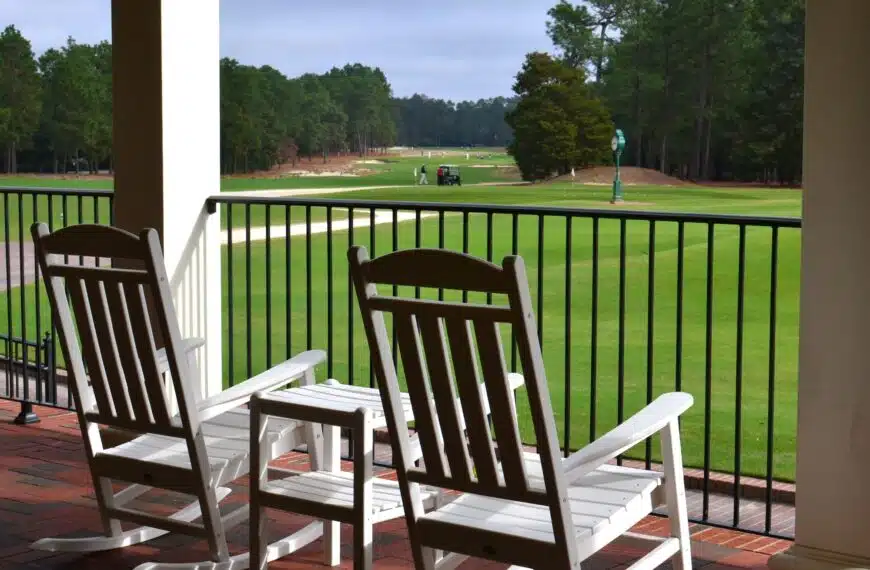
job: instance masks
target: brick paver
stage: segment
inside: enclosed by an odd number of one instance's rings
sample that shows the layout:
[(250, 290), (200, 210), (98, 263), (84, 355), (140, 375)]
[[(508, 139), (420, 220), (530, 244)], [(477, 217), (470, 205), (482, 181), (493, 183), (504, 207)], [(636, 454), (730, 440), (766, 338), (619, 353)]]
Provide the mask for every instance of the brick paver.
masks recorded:
[[(69, 412), (47, 408), (36, 409), (42, 422), (28, 426), (13, 425), (12, 420), (18, 412), (17, 405), (0, 400), (0, 569), (79, 569), (130, 568), (145, 561), (183, 562), (208, 558), (204, 543), (184, 536), (168, 535), (143, 545), (97, 554), (60, 554), (30, 550), (29, 543), (45, 536), (80, 536), (99, 532), (100, 528), (75, 416)], [(721, 570), (735, 568), (765, 569), (769, 555), (787, 548), (790, 542), (693, 524), (693, 551), (698, 569)], [(377, 569), (412, 568), (411, 555), (404, 522), (400, 519), (377, 525), (374, 536), (374, 551)], [(617, 542), (594, 557), (583, 567), (595, 570), (626, 568), (643, 553)], [(269, 566), (273, 569), (323, 568), (319, 541), (294, 554)], [(309, 522), (308, 518), (286, 513), (272, 513), (268, 531), (273, 539), (287, 534)], [(151, 509), (169, 512), (182, 503), (178, 496), (156, 492), (153, 497), (140, 499)], [(247, 549), (247, 525), (241, 525), (228, 532), (231, 552), (238, 553)], [(635, 531), (660, 535), (667, 532), (667, 519), (652, 516), (638, 525)], [(228, 510), (247, 500), (244, 480), (233, 486), (234, 493), (224, 502)], [(343, 528), (342, 568), (351, 568), (351, 528)], [(460, 567), (466, 569), (502, 568), (506, 566), (479, 560), (470, 560)], [(305, 454), (289, 454), (278, 463), (298, 466), (307, 463)], [(382, 469), (379, 474), (388, 478), (393, 474)]]

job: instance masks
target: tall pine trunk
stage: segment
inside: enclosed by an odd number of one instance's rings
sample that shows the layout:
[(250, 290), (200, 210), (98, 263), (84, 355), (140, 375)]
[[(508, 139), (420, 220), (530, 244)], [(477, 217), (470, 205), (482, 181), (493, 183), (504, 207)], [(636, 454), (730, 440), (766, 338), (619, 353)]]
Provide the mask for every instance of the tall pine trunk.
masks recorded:
[(698, 104), (695, 121), (695, 129), (691, 160), (689, 177), (692, 179), (697, 179), (701, 176), (702, 160), (702, 151), (707, 97), (708, 84), (707, 75), (707, 60), (705, 56), (704, 65), (701, 75), (701, 83), (699, 87)]
[(670, 127), (669, 120), (670, 122), (670, 42), (666, 41), (664, 49), (664, 100), (663, 98), (664, 107), (662, 115), (663, 118), (662, 123), (663, 124), (660, 157), (660, 169), (662, 173), (668, 175), (670, 171), (668, 163), (668, 134)]
[[(703, 169), (703, 176), (704, 180), (711, 180), (710, 169), (711, 146), (712, 132), (712, 115), (707, 118), (706, 125), (707, 126), (706, 133), (706, 146), (704, 154)], [(712, 97), (710, 108), (712, 114)]]
[(668, 137), (666, 133), (662, 137), (660, 156), (660, 169), (663, 174), (668, 175), (670, 171), (668, 163)]
[(608, 25), (607, 23), (602, 23), (599, 41), (599, 51), (596, 64), (596, 85), (601, 85), (604, 57), (604, 49), (606, 38), (606, 32)]

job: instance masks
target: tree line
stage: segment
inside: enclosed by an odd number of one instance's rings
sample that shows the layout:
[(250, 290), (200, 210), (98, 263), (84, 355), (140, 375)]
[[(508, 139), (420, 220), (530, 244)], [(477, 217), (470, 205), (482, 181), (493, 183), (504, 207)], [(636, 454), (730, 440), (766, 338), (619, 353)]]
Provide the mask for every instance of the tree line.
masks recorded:
[(670, 175), (699, 180), (732, 180), (783, 183), (799, 183), (801, 176), (805, 0), (589, 0), (576, 4), (562, 0), (549, 11), (547, 27), (558, 62), (587, 74), (592, 96), (607, 106), (614, 123), (625, 131), (627, 139), (625, 163), (659, 170)]
[[(804, 0), (587, 0), (578, 4), (562, 0), (548, 11), (547, 32), (553, 43), (553, 54), (529, 53), (516, 78), (513, 97), (451, 103), (418, 94), (397, 99), (382, 70), (356, 63), (290, 79), (270, 66), (252, 67), (228, 58), (221, 60), (221, 167), (225, 174), (263, 169), (304, 156), (326, 158), (332, 153), (366, 153), (394, 144), (409, 146), (507, 145), (527, 179), (540, 179), (578, 167), (610, 162), (609, 137), (615, 127), (623, 128), (628, 141), (622, 162), (689, 179), (797, 183), (801, 178), (804, 41)], [(35, 58), (29, 42), (12, 25), (0, 33), (0, 164), (5, 172), (111, 169), (111, 44), (85, 45), (72, 40)]]
[(79, 44), (70, 38), (64, 47), (49, 49), (36, 60), (30, 44), (15, 27), (9, 26), (0, 35), (0, 146), (4, 151), (0, 161), (5, 172), (41, 170), (57, 171), (68, 168), (78, 171), (94, 171), (102, 164), (110, 163), (112, 146), (111, 47), (107, 42), (91, 45)]
[[(397, 99), (382, 70), (356, 63), (334, 68), (326, 73), (289, 78), (273, 67), (243, 65), (231, 58), (220, 60), (221, 161), (223, 173), (248, 172), (290, 162), (294, 163), (301, 157), (327, 157), (333, 153), (356, 153), (362, 155), (390, 145), (423, 146), (505, 145), (511, 133), (503, 118), (513, 101), (503, 98), (453, 103), (417, 94)], [(112, 169), (112, 128), (111, 45), (107, 41), (94, 45), (79, 44), (70, 38), (64, 46), (50, 49), (37, 58), (29, 42), (13, 25), (0, 32), (0, 166), (3, 172), (93, 172)]]

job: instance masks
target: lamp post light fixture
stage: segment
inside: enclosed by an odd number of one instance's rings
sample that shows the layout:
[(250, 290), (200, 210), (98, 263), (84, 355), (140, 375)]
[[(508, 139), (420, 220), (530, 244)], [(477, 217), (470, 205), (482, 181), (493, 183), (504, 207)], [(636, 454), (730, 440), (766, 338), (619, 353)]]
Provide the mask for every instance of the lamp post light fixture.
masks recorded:
[(613, 186), (613, 191), (611, 203), (615, 204), (623, 202), (622, 183), (620, 175), (620, 160), (625, 147), (625, 138), (622, 129), (617, 129), (611, 141), (611, 148), (615, 155), (615, 176)]

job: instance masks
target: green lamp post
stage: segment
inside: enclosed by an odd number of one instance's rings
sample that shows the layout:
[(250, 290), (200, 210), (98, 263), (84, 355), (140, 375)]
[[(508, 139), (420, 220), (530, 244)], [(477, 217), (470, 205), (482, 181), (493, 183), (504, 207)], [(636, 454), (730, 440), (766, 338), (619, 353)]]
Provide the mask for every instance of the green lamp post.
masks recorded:
[(617, 129), (615, 134), (612, 139), (611, 144), (611, 148), (615, 155), (615, 163), (616, 167), (615, 172), (615, 176), (613, 186), (613, 193), (611, 203), (615, 204), (623, 202), (622, 185), (620, 174), (620, 159), (625, 147), (625, 139), (623, 131), (621, 129)]

